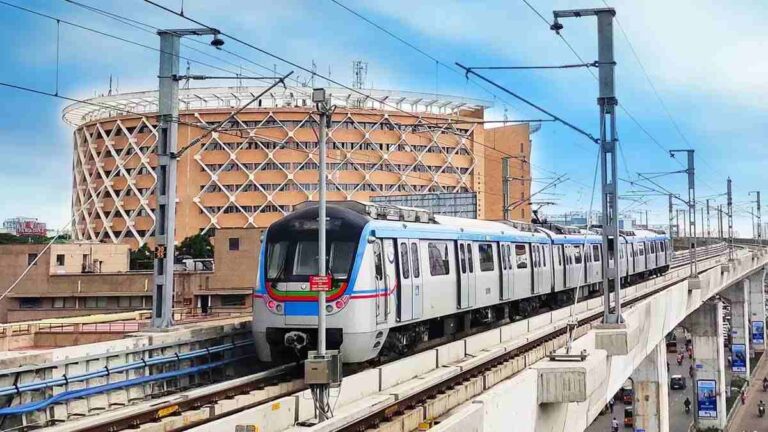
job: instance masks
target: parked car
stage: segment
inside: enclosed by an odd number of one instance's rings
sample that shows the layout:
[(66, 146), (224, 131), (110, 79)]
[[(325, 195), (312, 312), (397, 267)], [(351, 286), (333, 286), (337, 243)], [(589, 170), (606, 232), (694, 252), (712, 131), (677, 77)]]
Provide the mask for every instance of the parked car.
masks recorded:
[(670, 389), (675, 390), (682, 390), (686, 388), (686, 380), (683, 376), (679, 375), (672, 375), (670, 378)]
[(625, 406), (624, 413), (624, 420), (623, 422), (625, 427), (634, 427), (634, 419), (633, 408), (630, 404), (629, 406)]

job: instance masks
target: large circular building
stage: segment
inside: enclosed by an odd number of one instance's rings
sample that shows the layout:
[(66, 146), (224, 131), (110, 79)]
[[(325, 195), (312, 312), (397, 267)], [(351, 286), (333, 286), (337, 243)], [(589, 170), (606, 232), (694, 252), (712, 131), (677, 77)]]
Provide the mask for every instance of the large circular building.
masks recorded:
[[(501, 219), (501, 159), (510, 155), (513, 177), (521, 179), (510, 183), (512, 201), (519, 200), (524, 204), (514, 208), (512, 216), (525, 219), (530, 186), (528, 124), (488, 129), (481, 123), (488, 102), (430, 94), (369, 90), (367, 99), (345, 89), (333, 88), (326, 90), (336, 107), (329, 132), (328, 147), (329, 199), (368, 200), (371, 196), (414, 194), (433, 192), (477, 192), (477, 217), (491, 219)], [(317, 198), (318, 165), (317, 124), (310, 97), (311, 88), (275, 89), (181, 155), (178, 166), (176, 239), (219, 227), (264, 227), (290, 211), (294, 204)], [(64, 120), (74, 127), (73, 208), (75, 219), (73, 230), (77, 239), (130, 243), (137, 247), (151, 240), (154, 222), (157, 127), (157, 91), (102, 96), (68, 106), (63, 113)], [(184, 148), (207, 128), (220, 122), (264, 89), (257, 87), (181, 89), (178, 146)]]

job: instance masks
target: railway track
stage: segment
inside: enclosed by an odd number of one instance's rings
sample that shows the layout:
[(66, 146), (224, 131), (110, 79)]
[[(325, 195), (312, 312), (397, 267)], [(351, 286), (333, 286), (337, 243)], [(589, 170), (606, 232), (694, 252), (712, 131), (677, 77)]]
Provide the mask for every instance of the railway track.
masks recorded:
[[(157, 423), (157, 431), (173, 432), (187, 430), (248, 409), (269, 403), (277, 399), (305, 390), (300, 364), (288, 364), (234, 380), (187, 391), (148, 402), (61, 424), (50, 428), (51, 432), (78, 432), (82, 431), (109, 432), (141, 428), (145, 431), (150, 424)], [(394, 404), (342, 428), (346, 431), (363, 431), (395, 417), (451, 388), (504, 365), (512, 359), (563, 336), (566, 330), (560, 329), (474, 367), (429, 388), (418, 394), (398, 401)], [(666, 289), (680, 282), (679, 278), (626, 302), (628, 306)], [(708, 249), (698, 257), (702, 260), (709, 259), (725, 253), (725, 245), (718, 245)], [(579, 325), (582, 331), (588, 330), (591, 325), (602, 317), (602, 312), (598, 312), (579, 321)], [(670, 269), (686, 266), (688, 262), (679, 262)], [(720, 264), (715, 264), (703, 270), (715, 267)]]

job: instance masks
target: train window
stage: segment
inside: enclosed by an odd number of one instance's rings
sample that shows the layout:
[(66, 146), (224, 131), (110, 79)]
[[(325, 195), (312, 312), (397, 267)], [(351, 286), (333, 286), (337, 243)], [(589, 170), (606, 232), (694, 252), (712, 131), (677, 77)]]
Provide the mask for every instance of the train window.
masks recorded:
[(655, 253), (655, 242), (649, 242), (650, 253)]
[(374, 243), (373, 250), (374, 256), (375, 274), (376, 280), (383, 281), (383, 272), (382, 257), (381, 244), (379, 240)]
[(644, 243), (640, 243), (638, 249), (638, 255), (640, 256), (644, 256), (645, 252), (645, 245)]
[(293, 273), (295, 275), (315, 275), (318, 271), (318, 241), (300, 241), (297, 243)]
[(507, 266), (510, 270), (513, 268), (512, 263), (512, 253), (511, 246), (509, 245), (505, 245), (507, 253)]
[(599, 262), (600, 260), (600, 246), (596, 244), (594, 244), (593, 246), (592, 244), (592, 249), (593, 261), (595, 262)]
[(494, 270), (494, 259), (493, 248), (492, 244), (488, 243), (478, 243), (478, 249), (480, 261), (480, 271), (485, 272)]
[(574, 260), (575, 264), (581, 264), (582, 262), (582, 255), (581, 246), (577, 246), (575, 247), (574, 256)]
[(469, 273), (474, 273), (473, 249), (471, 244), (467, 244), (467, 257), (468, 269)]
[(352, 242), (342, 242), (336, 241), (331, 244), (328, 268), (334, 278), (339, 278), (346, 279), (348, 276), (354, 256), (355, 248), (355, 244)]
[(269, 244), (268, 251), (268, 256), (267, 260), (268, 264), (267, 278), (270, 279), (278, 278), (284, 271), (288, 246), (289, 245), (288, 241), (283, 241)]
[(663, 252), (665, 252), (665, 243), (666, 242), (662, 241), (660, 242), (659, 243), (660, 251)]
[(563, 264), (562, 259), (563, 250), (563, 246), (559, 245), (556, 248), (557, 257), (558, 259), (558, 264), (556, 264), (560, 267), (562, 267)]
[(507, 270), (506, 253), (506, 249), (504, 245), (500, 245), (499, 251), (500, 253), (500, 257), (502, 270)]
[(545, 246), (541, 246), (542, 264), (545, 268), (547, 265), (547, 256), (548, 248)]
[(465, 246), (462, 242), (459, 246), (460, 260), (460, 270), (462, 274), (466, 274), (466, 263), (465, 250)]
[(400, 258), (401, 267), (401, 271), (402, 277), (406, 279), (410, 278), (409, 266), (408, 253), (408, 248), (406, 242), (400, 242), (400, 252), (401, 260)]
[(430, 273), (433, 276), (449, 275), (449, 261), (448, 244), (445, 242), (430, 242), (428, 245), (428, 250)]
[(412, 269), (413, 277), (418, 278), (420, 277), (419, 254), (418, 245), (415, 243), (411, 243), (411, 249)]
[(525, 245), (519, 244), (515, 244), (515, 255), (516, 267), (519, 269), (524, 269), (528, 267), (528, 258), (526, 249)]

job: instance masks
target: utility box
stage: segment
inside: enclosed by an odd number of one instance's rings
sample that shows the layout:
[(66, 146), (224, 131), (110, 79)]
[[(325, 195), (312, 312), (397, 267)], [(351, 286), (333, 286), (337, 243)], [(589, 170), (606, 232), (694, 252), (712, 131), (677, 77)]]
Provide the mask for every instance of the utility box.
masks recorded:
[(323, 385), (328, 385), (332, 387), (339, 387), (343, 378), (342, 371), (341, 357), (339, 351), (330, 350), (324, 355), (320, 355), (315, 351), (309, 351), (307, 360), (305, 362), (305, 384), (310, 385), (316, 384)]

